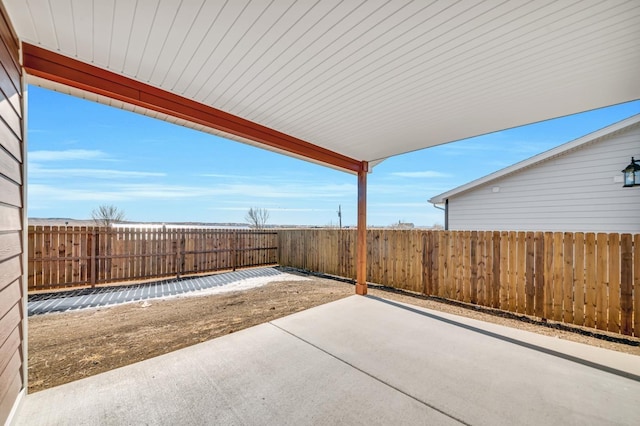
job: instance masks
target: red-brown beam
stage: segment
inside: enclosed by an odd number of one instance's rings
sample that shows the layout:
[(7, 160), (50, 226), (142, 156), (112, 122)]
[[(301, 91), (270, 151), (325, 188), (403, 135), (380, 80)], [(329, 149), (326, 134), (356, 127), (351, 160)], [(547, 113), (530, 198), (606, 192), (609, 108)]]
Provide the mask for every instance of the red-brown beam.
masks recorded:
[(366, 211), (367, 205), (366, 201), (367, 195), (367, 184), (368, 162), (362, 162), (358, 176), (358, 199), (357, 222), (357, 234), (356, 273), (357, 277), (356, 286), (356, 295), (367, 295), (367, 241), (366, 237), (367, 233), (367, 215)]
[(364, 163), (343, 155), (259, 124), (152, 86), (27, 43), (22, 43), (23, 55), (23, 66), (28, 74), (118, 100), (192, 122), (250, 140), (350, 172), (360, 172)]

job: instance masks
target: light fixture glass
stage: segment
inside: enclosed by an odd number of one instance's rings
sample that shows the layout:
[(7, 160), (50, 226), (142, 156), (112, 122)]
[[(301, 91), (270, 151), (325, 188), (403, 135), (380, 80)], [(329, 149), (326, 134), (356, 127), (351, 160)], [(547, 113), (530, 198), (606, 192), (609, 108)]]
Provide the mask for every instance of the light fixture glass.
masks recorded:
[(640, 166), (632, 156), (631, 163), (624, 169), (622, 171), (624, 178), (623, 183), (624, 181), (623, 187), (632, 187), (640, 184)]

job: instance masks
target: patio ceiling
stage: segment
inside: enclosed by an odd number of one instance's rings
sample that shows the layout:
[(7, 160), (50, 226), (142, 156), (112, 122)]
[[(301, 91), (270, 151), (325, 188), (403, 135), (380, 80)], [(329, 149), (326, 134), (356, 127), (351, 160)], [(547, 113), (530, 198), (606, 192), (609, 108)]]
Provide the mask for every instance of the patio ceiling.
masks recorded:
[[(640, 99), (640, 2), (634, 1), (600, 0), (570, 1), (393, 1), (280, 0), (276, 1), (44, 0), (3, 0), (20, 40), (48, 52), (71, 69), (84, 63), (173, 97), (200, 105), (212, 114), (226, 114), (274, 134), (286, 143), (275, 142), (184, 114), (94, 90), (58, 73), (49, 63), (24, 61), (33, 83), (146, 114), (350, 171), (363, 160), (373, 165), (388, 157), (489, 132), (633, 100)], [(315, 155), (313, 147), (330, 156)], [(41, 51), (25, 45), (25, 51)]]

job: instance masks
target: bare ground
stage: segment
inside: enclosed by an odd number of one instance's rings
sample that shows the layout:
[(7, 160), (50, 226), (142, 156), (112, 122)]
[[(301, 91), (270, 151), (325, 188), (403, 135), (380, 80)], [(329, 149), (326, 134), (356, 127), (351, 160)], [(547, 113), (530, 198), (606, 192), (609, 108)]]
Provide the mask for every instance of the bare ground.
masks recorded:
[[(140, 361), (211, 339), (354, 294), (354, 285), (333, 280), (315, 277), (310, 280), (275, 282), (253, 289), (223, 294), (148, 301), (111, 307), (29, 317), (29, 392), (35, 392)], [(577, 327), (572, 331), (553, 328), (549, 324), (531, 323), (529, 319), (486, 309), (480, 310), (474, 308), (382, 289), (370, 288), (369, 294), (436, 310), (521, 329), (640, 356), (640, 339), (628, 338), (626, 343), (605, 340), (616, 340), (621, 336), (604, 333), (598, 338), (585, 335), (591, 331)]]

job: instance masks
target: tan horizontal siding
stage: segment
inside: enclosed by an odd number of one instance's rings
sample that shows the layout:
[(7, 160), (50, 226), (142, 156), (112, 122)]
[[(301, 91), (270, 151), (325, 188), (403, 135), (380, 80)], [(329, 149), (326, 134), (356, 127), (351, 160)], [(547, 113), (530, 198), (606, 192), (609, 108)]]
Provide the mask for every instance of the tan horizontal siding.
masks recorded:
[(23, 196), (24, 173), (23, 116), (23, 88), (21, 78), (22, 71), (19, 61), (18, 41), (8, 21), (4, 8), (0, 3), (0, 425), (5, 423), (25, 383), (25, 372), (23, 354), (23, 324), (25, 312), (23, 308), (23, 231), (24, 227)]
[(5, 342), (13, 332), (17, 329), (20, 324), (21, 318), (21, 310), (19, 305), (14, 304), (12, 308), (2, 317), (0, 319), (0, 342)]
[(19, 208), (0, 204), (0, 232), (13, 231), (17, 231), (21, 230), (22, 223), (21, 216), (22, 212)]
[[(3, 148), (17, 160), (17, 162), (22, 162), (22, 151), (21, 142), (19, 138), (10, 130), (4, 122), (0, 121), (0, 147)], [(7, 176), (11, 176), (11, 171), (12, 166), (7, 171)]]
[(7, 259), (11, 258), (20, 254), (22, 249), (22, 244), (20, 234), (16, 232), (5, 234), (0, 234), (0, 261), (3, 261)]
[[(11, 361), (14, 353), (16, 353), (20, 345), (20, 334), (18, 328), (14, 328), (13, 332), (7, 338), (2, 346), (0, 346), (0, 372), (3, 372)], [(2, 356), (6, 354), (10, 356)]]
[(0, 148), (0, 169), (5, 177), (14, 182), (18, 184), (22, 183), (21, 165), (9, 152), (4, 149)]
[(6, 286), (19, 278), (21, 270), (20, 257), (16, 256), (3, 261), (5, 262), (0, 262), (0, 289), (2, 289)]
[(18, 280), (14, 281), (14, 282), (0, 290), (0, 312), (7, 312), (16, 304), (20, 301), (21, 292), (20, 291)]
[(20, 108), (21, 104), (21, 97), (14, 83), (5, 68), (0, 66), (0, 90), (9, 101), (14, 110), (18, 116), (22, 117), (22, 112)]
[(2, 120), (6, 123), (13, 132), (15, 134), (22, 139), (22, 122), (21, 117), (16, 111), (12, 105), (11, 101), (0, 90), (0, 116)]
[(4, 175), (0, 175), (0, 203), (6, 204), (18, 207), (22, 207), (22, 186), (8, 179)]
[(20, 80), (21, 76), (20, 69), (17, 65), (17, 61), (18, 60), (14, 61), (12, 51), (11, 53), (4, 43), (0, 43), (0, 62), (2, 66), (6, 71), (12, 83), (16, 89), (20, 89)]
[(3, 348), (0, 348), (0, 359), (6, 359), (6, 357), (10, 355), (11, 357), (5, 369), (0, 374), (0, 399), (4, 400), (6, 397), (10, 397), (11, 386), (17, 375), (19, 378), (22, 364), (22, 357), (19, 348), (8, 348), (12, 350), (3, 351)]
[(14, 377), (7, 387), (6, 393), (4, 397), (0, 401), (0, 416), (4, 415), (5, 418), (11, 410), (23, 387), (23, 383), (21, 373), (17, 372)]

